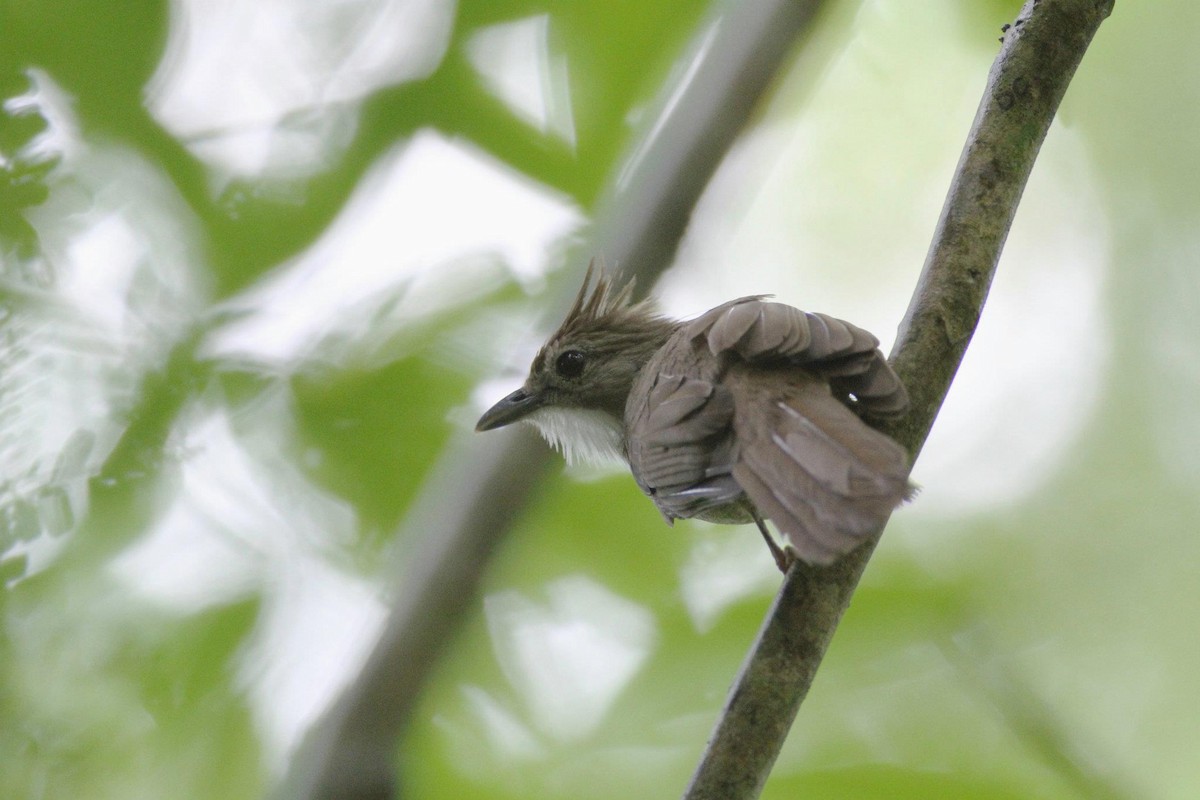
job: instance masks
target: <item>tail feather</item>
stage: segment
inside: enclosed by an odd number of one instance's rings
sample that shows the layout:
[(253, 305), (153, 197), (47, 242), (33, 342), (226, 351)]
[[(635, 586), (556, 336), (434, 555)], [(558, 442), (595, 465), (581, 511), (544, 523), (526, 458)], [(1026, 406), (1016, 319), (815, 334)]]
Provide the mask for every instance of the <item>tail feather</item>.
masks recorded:
[(735, 416), (739, 454), (733, 475), (762, 515), (772, 520), (804, 560), (826, 564), (881, 529), (892, 509), (907, 497), (908, 454), (893, 440), (870, 427), (832, 395), (826, 383), (813, 376), (792, 374), (773, 381), (760, 372), (740, 381), (735, 373), (729, 376), (737, 405), (755, 411)]
[[(774, 521), (786, 537), (801, 559), (808, 563), (828, 564), (845, 551), (840, 541), (830, 541), (823, 534), (824, 529), (804, 508), (794, 511), (788, 508), (770, 487), (762, 481), (756, 472), (743, 463), (734, 467), (734, 477), (764, 518)], [(787, 527), (781, 524), (779, 520), (786, 520)]]

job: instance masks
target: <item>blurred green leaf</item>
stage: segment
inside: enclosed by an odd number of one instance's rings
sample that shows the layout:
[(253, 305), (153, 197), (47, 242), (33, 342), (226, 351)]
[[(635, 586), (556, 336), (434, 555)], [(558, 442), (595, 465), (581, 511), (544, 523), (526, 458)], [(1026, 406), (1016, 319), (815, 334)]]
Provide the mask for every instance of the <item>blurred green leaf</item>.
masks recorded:
[(376, 547), (387, 541), (451, 430), (446, 420), (446, 404), (431, 399), (463, 397), (467, 387), (464, 377), (439, 368), (422, 358), (407, 358), (372, 372), (351, 370), (298, 376), (293, 383), (300, 427), (298, 454), (310, 453), (315, 464), (310, 470), (317, 482), (350, 501), (359, 512), (363, 528)]

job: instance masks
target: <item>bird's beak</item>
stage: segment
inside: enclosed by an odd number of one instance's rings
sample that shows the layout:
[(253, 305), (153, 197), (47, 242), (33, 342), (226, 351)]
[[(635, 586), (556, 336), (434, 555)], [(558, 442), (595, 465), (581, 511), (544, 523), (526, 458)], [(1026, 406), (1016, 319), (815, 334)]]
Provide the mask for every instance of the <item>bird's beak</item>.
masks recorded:
[(485, 431), (497, 428), (519, 421), (543, 405), (543, 399), (540, 394), (531, 393), (521, 388), (503, 398), (481, 416), (476, 426), (476, 431)]

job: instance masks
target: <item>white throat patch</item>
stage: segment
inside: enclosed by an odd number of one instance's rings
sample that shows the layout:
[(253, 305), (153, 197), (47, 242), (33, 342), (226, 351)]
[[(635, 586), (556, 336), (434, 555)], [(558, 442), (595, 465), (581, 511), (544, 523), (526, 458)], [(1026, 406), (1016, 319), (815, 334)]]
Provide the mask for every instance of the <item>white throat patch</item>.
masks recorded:
[(600, 411), (543, 407), (530, 414), (526, 420), (535, 426), (549, 443), (562, 451), (568, 463), (573, 464), (579, 461), (601, 464), (624, 460), (622, 453), (623, 425), (610, 415)]

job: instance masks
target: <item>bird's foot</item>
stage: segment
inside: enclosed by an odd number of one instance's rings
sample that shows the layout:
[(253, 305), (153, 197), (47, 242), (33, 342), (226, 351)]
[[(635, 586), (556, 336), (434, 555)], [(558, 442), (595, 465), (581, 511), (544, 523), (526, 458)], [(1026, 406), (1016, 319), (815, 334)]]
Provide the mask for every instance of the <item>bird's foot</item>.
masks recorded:
[(799, 558), (796, 552), (789, 544), (781, 548), (772, 540), (768, 540), (772, 555), (778, 568), (782, 574), (786, 575), (792, 566)]
[(755, 522), (763, 538), (769, 549), (780, 572), (786, 575), (788, 571), (798, 558), (797, 554), (790, 546), (780, 547), (769, 533), (763, 520), (755, 514)]

